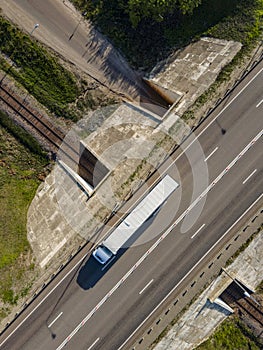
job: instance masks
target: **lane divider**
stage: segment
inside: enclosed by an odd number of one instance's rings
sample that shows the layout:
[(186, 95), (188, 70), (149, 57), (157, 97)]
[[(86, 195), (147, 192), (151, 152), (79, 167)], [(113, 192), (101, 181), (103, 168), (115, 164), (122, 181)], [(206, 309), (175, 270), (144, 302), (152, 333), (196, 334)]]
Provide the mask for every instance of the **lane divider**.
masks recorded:
[(257, 108), (263, 103), (263, 99), (256, 105), (256, 109)]
[[(52, 289), (33, 309), (15, 328), (0, 344), (0, 348), (16, 331), (35, 311), (53, 292), (68, 276), (79, 264), (83, 259), (82, 257), (81, 261), (78, 261), (56, 285)], [(257, 76), (261, 74), (263, 70), (261, 67), (260, 71), (255, 74), (252, 78), (225, 107), (216, 115), (202, 131), (198, 134), (197, 138), (199, 138), (212, 124), (224, 111), (225, 109), (229, 107), (234, 100), (254, 81), (257, 77)], [(171, 164), (160, 174), (162, 175), (167, 172), (171, 168), (172, 164)], [(183, 150), (185, 151), (196, 141), (191, 141), (190, 144)], [(179, 159), (182, 155), (184, 153), (181, 153), (174, 161), (174, 162)], [(153, 183), (156, 183), (157, 179), (156, 181)], [(136, 200), (135, 205), (137, 202)]]
[(92, 348), (93, 347), (94, 347), (97, 342), (98, 342), (100, 338), (97, 338), (93, 343), (87, 350), (91, 350)]
[(263, 130), (261, 130), (250, 142), (234, 159), (216, 178), (203, 192), (188, 208), (185, 212), (182, 213), (179, 217), (149, 249), (137, 262), (105, 296), (97, 305), (77, 326), (71, 333), (55, 350), (61, 350), (79, 330), (108, 299), (124, 282), (142, 263), (147, 257), (149, 253), (153, 252), (163, 239), (168, 236), (168, 235), (182, 220), (189, 212), (202, 198), (205, 195), (214, 187), (217, 182), (222, 179), (224, 175), (228, 172), (255, 143), (263, 134)]
[[(262, 199), (263, 195), (263, 192), (242, 214), (227, 230), (219, 239), (218, 241), (214, 243), (214, 244), (201, 258), (187, 273), (170, 291), (160, 302), (150, 313), (141, 323), (130, 335), (125, 341), (117, 350), (121, 350), (133, 336), (146, 322), (158, 309), (178, 287), (190, 274), (205, 258), (216, 246), (235, 226), (253, 207), (258, 201)], [(204, 270), (199, 276), (199, 278), (202, 278), (205, 273)], [(156, 321), (156, 325), (158, 325), (162, 319), (160, 317), (158, 321)], [(177, 304), (179, 299), (176, 299), (174, 303), (173, 302), (174, 306)], [(195, 282), (190, 286), (192, 287), (196, 282)]]
[(204, 160), (206, 163), (208, 159), (217, 151), (219, 147), (217, 146)]
[(191, 240), (192, 239), (204, 228), (205, 224), (204, 224), (191, 236)]
[(253, 169), (255, 170), (243, 181), (243, 185), (244, 184), (256, 173), (257, 169)]
[(139, 293), (140, 296), (150, 285), (150, 283), (151, 285), (154, 280), (153, 278)]
[(60, 316), (64, 313), (63, 312), (59, 312), (61, 313), (48, 325), (48, 329), (49, 328), (57, 321), (59, 317), (62, 317)]

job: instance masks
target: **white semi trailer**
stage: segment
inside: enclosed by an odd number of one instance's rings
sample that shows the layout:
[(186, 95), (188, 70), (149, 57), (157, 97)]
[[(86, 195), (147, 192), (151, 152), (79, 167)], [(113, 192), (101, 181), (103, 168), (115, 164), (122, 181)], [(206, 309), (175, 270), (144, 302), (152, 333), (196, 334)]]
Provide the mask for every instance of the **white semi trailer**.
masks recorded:
[(135, 233), (150, 216), (156, 212), (172, 193), (179, 185), (175, 180), (168, 175), (166, 175), (163, 179), (156, 184), (153, 188), (125, 218), (120, 223), (114, 230), (93, 252), (93, 256), (100, 264), (106, 264), (113, 256), (117, 254), (118, 250), (125, 245), (125, 244)]

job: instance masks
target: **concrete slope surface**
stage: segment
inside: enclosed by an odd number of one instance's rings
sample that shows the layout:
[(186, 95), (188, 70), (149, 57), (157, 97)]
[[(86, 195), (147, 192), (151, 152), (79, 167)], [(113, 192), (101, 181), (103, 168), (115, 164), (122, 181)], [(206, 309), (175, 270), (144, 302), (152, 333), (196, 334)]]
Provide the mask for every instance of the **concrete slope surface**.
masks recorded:
[[(235, 90), (225, 105), (221, 104), (201, 126), (197, 131), (194, 139), (187, 139), (184, 144), (184, 152), (179, 149), (175, 152), (172, 163), (167, 161), (158, 169), (161, 175), (168, 174), (178, 182), (183, 192), (180, 199), (176, 190), (171, 196), (163, 208), (142, 229), (141, 235), (160, 233), (141, 245), (132, 244), (130, 248), (119, 252), (115, 259), (105, 269), (88, 254), (83, 261), (78, 257), (72, 260), (66, 268), (44, 291), (7, 330), (0, 339), (1, 350), (66, 349), (96, 350), (131, 349), (136, 341), (136, 349), (147, 349), (145, 339), (139, 348), (140, 335), (155, 319), (167, 302), (172, 302), (179, 312), (210, 279), (213, 269), (220, 268), (221, 260), (217, 258), (221, 250), (237, 235), (236, 231), (245, 225), (249, 213), (262, 203), (263, 174), (262, 145), (263, 126), (262, 119), (262, 78), (263, 68), (261, 63)], [(209, 171), (209, 184), (199, 188), (196, 198), (191, 198), (193, 183), (192, 166), (204, 167), (205, 163)], [(181, 229), (185, 219), (189, 219), (204, 200), (204, 192), (206, 197), (203, 209), (196, 221), (187, 231)], [(192, 153), (193, 157), (191, 165), (187, 160), (186, 148)], [(196, 153), (197, 141), (202, 147), (203, 157)]]

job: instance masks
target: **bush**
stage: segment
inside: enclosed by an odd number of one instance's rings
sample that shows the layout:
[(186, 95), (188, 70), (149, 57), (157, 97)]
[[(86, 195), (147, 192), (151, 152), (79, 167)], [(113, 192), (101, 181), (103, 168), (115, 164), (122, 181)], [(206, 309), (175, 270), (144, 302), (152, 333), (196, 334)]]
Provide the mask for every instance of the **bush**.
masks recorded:
[(107, 1), (101, 2), (100, 10), (96, 12), (92, 11), (92, 1), (75, 0), (71, 0), (79, 9), (87, 11), (87, 15), (113, 42), (126, 56), (131, 63), (137, 68), (140, 67), (149, 70), (161, 59), (165, 58), (173, 50), (182, 47), (199, 38), (203, 35), (209, 35), (223, 39), (240, 41), (244, 46), (258, 39), (262, 31), (262, 0), (203, 0), (201, 4), (193, 10), (193, 14), (184, 15), (177, 10), (165, 17), (162, 23), (147, 19), (142, 20), (136, 29), (133, 28), (129, 20), (128, 14), (121, 8), (118, 1)]

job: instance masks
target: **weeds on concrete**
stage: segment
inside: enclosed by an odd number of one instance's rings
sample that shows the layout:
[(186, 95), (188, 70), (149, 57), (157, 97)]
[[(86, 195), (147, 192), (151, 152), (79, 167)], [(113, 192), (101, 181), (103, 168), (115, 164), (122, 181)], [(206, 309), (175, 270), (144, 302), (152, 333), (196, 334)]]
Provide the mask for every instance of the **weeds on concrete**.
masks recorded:
[(262, 345), (255, 337), (251, 331), (235, 316), (231, 317), (231, 316), (222, 322), (219, 326), (215, 332), (211, 337), (196, 348), (196, 350), (234, 350), (239, 349), (256, 350), (260, 350)]
[(247, 240), (235, 253), (226, 263), (226, 267), (232, 264), (233, 262), (239, 255), (241, 253), (246, 249), (258, 233), (259, 234), (263, 229), (263, 225), (260, 226)]
[(182, 117), (186, 121), (194, 118), (194, 112), (215, 96), (219, 87), (224, 83), (230, 80), (232, 73), (236, 67), (244, 62), (245, 58), (249, 56), (254, 48), (259, 44), (262, 39), (263, 31), (262, 21), (263, 13), (263, 4), (262, 0), (255, 0), (251, 2), (240, 1), (237, 5), (236, 9), (233, 13), (233, 16), (228, 16), (224, 18), (218, 23), (203, 33), (204, 35), (226, 40), (232, 40), (241, 42), (243, 46), (239, 52), (229, 64), (222, 69), (214, 83), (209, 88), (209, 89), (196, 100), (192, 107), (185, 112)]

